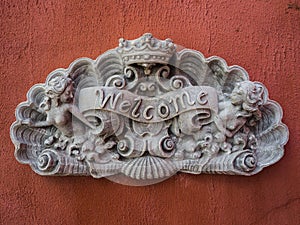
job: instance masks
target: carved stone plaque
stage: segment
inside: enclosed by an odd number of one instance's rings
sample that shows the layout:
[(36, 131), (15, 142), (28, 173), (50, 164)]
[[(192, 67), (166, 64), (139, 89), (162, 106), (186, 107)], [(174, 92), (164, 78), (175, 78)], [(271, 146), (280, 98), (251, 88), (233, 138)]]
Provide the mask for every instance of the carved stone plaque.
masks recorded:
[(30, 89), (27, 96), (28, 100), (20, 104), (16, 110), (16, 121), (11, 127), (11, 137), (15, 147), (15, 156), (19, 162), (30, 165), (35, 172), (41, 175), (90, 175), (96, 178), (105, 177), (119, 183), (130, 185), (146, 185), (159, 182), (179, 172), (198, 174), (202, 173), (240, 175), (252, 175), (258, 173), (265, 167), (277, 162), (284, 154), (284, 146), (288, 139), (288, 128), (281, 122), (282, 116), (281, 107), (275, 101), (269, 100), (267, 90), (262, 83), (249, 81), (245, 70), (237, 66), (228, 67), (225, 61), (218, 57), (205, 58), (200, 52), (188, 49), (181, 49), (169, 39), (159, 40), (149, 34), (145, 34), (134, 41), (120, 39), (118, 47), (101, 55), (95, 60), (81, 58), (72, 63), (68, 69), (59, 69), (49, 74), (44, 84), (37, 84)]

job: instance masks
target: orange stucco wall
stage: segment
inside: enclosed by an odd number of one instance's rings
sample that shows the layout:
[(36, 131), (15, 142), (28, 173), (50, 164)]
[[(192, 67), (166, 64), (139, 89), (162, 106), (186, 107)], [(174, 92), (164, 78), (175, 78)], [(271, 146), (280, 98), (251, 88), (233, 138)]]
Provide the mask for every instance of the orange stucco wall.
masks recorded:
[[(131, 224), (180, 224), (184, 225), (215, 224), (300, 224), (300, 103), (299, 99), (300, 69), (300, 0), (246, 0), (150, 1), (129, 1), (31, 0), (27, 1), (11, 0), (0, 0), (0, 49), (1, 93), (0, 188), (0, 224)], [(44, 81), (49, 72), (60, 67), (67, 68), (72, 61), (80, 57), (89, 57), (94, 59), (105, 51), (117, 46), (119, 37), (130, 39), (136, 38), (146, 32), (150, 32), (160, 39), (172, 38), (175, 43), (201, 51), (206, 57), (216, 55), (223, 57), (229, 65), (237, 64), (247, 69), (251, 80), (263, 82), (269, 90), (270, 98), (279, 102), (284, 110), (284, 121), (290, 128), (290, 139), (286, 147), (285, 155), (281, 161), (252, 177), (180, 174), (162, 183), (144, 187), (135, 187), (123, 186), (104, 179), (94, 179), (90, 177), (44, 177), (37, 175), (27, 166), (19, 164), (14, 157), (14, 147), (10, 140), (9, 133), (10, 124), (15, 120), (14, 111), (17, 104), (25, 100), (27, 91), (33, 84)]]

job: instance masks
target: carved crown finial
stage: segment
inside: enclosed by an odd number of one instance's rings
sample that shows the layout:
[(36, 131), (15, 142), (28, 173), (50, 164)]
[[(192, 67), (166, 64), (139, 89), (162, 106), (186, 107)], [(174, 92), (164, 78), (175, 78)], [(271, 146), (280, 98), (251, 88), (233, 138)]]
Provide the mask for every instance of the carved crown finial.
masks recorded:
[[(27, 94), (28, 100), (17, 107), (16, 120), (11, 128), (11, 138), (15, 146), (15, 157), (22, 163), (29, 164), (34, 171), (41, 175), (90, 175), (96, 178), (106, 177), (115, 182), (130, 185), (147, 185), (159, 182), (179, 172), (198, 174), (209, 173), (213, 174), (254, 175), (264, 168), (277, 162), (284, 154), (284, 146), (288, 140), (288, 128), (281, 122), (282, 111), (278, 103), (268, 98), (268, 91), (262, 83), (250, 81), (246, 72), (238, 66), (228, 67), (225, 61), (217, 56), (206, 58), (199, 52), (188, 48), (183, 51), (169, 39), (160, 41), (150, 34), (146, 34), (135, 40), (127, 40), (121, 39), (119, 47), (102, 55), (95, 61), (85, 58), (75, 60), (67, 70), (59, 69), (49, 74), (44, 84), (34, 85)], [(218, 72), (218, 77), (211, 75)]]
[(137, 63), (156, 63), (167, 64), (175, 52), (176, 50), (176, 46), (171, 39), (161, 40), (154, 38), (151, 33), (146, 33), (138, 38), (134, 40), (128, 40), (122, 39), (124, 38), (119, 39), (119, 46), (117, 50), (122, 56), (123, 62), (127, 65)]

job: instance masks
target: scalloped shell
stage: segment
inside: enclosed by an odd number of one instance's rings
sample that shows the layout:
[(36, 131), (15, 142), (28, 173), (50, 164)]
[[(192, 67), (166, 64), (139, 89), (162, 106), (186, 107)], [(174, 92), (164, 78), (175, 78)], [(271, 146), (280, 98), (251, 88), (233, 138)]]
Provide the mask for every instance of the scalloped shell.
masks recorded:
[(144, 180), (157, 179), (162, 178), (169, 177), (175, 174), (178, 170), (175, 165), (171, 162), (167, 160), (161, 158), (150, 156), (145, 156), (140, 158), (136, 158), (130, 161), (125, 165), (123, 167), (121, 171), (123, 173), (127, 176), (131, 177), (131, 178), (139, 180), (139, 179)]
[[(266, 103), (260, 107), (262, 117), (253, 131), (258, 140), (258, 147), (256, 151), (256, 168), (251, 171), (242, 171), (232, 168), (234, 156), (222, 155), (208, 162), (203, 169), (203, 173), (216, 173), (231, 174), (252, 175), (258, 173), (265, 167), (272, 165), (281, 159), (284, 154), (284, 145), (288, 142), (289, 132), (287, 126), (281, 122), (283, 114), (283, 111), (278, 103), (268, 98), (268, 91), (266, 87), (264, 87), (266, 94)], [(239, 66), (228, 66), (225, 60), (216, 56), (206, 58), (198, 51), (188, 49), (184, 49), (177, 53), (177, 61), (176, 66), (189, 75), (192, 79), (196, 80), (198, 85), (207, 85), (216, 88), (219, 92), (219, 94), (230, 94), (234, 88), (237, 82), (248, 81), (249, 77), (245, 69)], [(199, 76), (199, 74), (204, 74), (203, 76)]]
[[(86, 175), (88, 170), (87, 165), (70, 158), (66, 155), (56, 155), (52, 152), (49, 156), (54, 157), (61, 163), (61, 167), (53, 167), (51, 171), (43, 172), (39, 169), (36, 161), (39, 154), (45, 150), (44, 140), (52, 135), (56, 129), (54, 126), (47, 128), (33, 128), (21, 123), (21, 121), (31, 118), (33, 120), (44, 120), (46, 115), (39, 111), (39, 106), (45, 95), (45, 85), (52, 77), (58, 74), (67, 74), (74, 80), (74, 87), (79, 90), (83, 88), (98, 85), (103, 85), (114, 76), (124, 73), (124, 63), (121, 56), (116, 49), (112, 49), (101, 55), (95, 60), (84, 58), (78, 59), (73, 62), (68, 69), (58, 69), (49, 74), (46, 80), (45, 84), (39, 84), (33, 86), (29, 91), (27, 95), (27, 101), (22, 103), (17, 107), (16, 114), (17, 121), (11, 127), (11, 138), (14, 143), (16, 148), (15, 155), (18, 161), (31, 165), (34, 171), (40, 174), (57, 175), (61, 174), (68, 175)], [(255, 128), (252, 130), (256, 137), (258, 142), (258, 147), (252, 159), (252, 154), (243, 152), (226, 153), (215, 156), (210, 160), (200, 160), (191, 163), (199, 164), (200, 170), (195, 173), (219, 173), (228, 174), (251, 175), (256, 174), (264, 168), (277, 162), (284, 154), (284, 145), (287, 143), (289, 134), (287, 126), (281, 122), (283, 113), (279, 104), (274, 101), (267, 99), (265, 104), (260, 107), (262, 113), (262, 117)], [(184, 49), (175, 53), (169, 64), (178, 70), (183, 72), (186, 78), (194, 85), (214, 87), (220, 96), (230, 94), (234, 88), (236, 83), (249, 80), (249, 76), (245, 70), (238, 66), (228, 66), (225, 60), (219, 57), (213, 56), (206, 59), (200, 52), (189, 49)], [(98, 166), (100, 173), (92, 176), (97, 177), (115, 175), (121, 173), (136, 180), (157, 180), (171, 176), (182, 168), (176, 159), (167, 159), (147, 155), (139, 158), (133, 158), (124, 160), (120, 165), (111, 164)], [(183, 170), (183, 172), (194, 173), (193, 171)], [(80, 164), (79, 170), (75, 168)], [(264, 86), (266, 94), (267, 90)]]

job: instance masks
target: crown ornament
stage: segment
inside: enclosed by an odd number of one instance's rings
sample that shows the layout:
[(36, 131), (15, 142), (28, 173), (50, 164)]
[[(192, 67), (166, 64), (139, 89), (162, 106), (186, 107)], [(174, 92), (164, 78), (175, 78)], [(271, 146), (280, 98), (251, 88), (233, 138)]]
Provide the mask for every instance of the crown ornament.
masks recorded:
[(183, 49), (169, 39), (161, 40), (154, 38), (149, 32), (134, 40), (120, 39), (120, 46), (105, 53), (94, 60), (83, 58), (74, 61), (68, 69), (58, 69), (48, 75), (45, 83), (35, 85), (28, 91), (27, 100), (19, 105), (16, 110), (16, 120), (11, 127), (11, 138), (15, 146), (15, 157), (19, 162), (30, 165), (33, 170), (40, 175), (60, 176), (71, 175), (90, 175), (96, 178), (106, 177), (115, 182), (130, 185), (147, 185), (160, 182), (179, 172), (195, 174), (204, 174), (253, 175), (259, 173), (262, 169), (279, 161), (284, 154), (284, 146), (287, 142), (289, 134), (287, 126), (281, 122), (283, 113), (279, 104), (268, 98), (268, 90), (261, 82), (250, 81), (247, 72), (238, 66), (228, 66), (224, 60), (215, 56), (205, 58), (200, 52), (190, 49)]
[(146, 33), (138, 38), (134, 40), (128, 40), (122, 39), (124, 38), (119, 39), (119, 46), (117, 50), (121, 55), (123, 61), (125, 65), (138, 64), (154, 64), (158, 63), (163, 64), (167, 64), (172, 57), (176, 51), (176, 46), (171, 39), (161, 40), (154, 38), (151, 33)]

